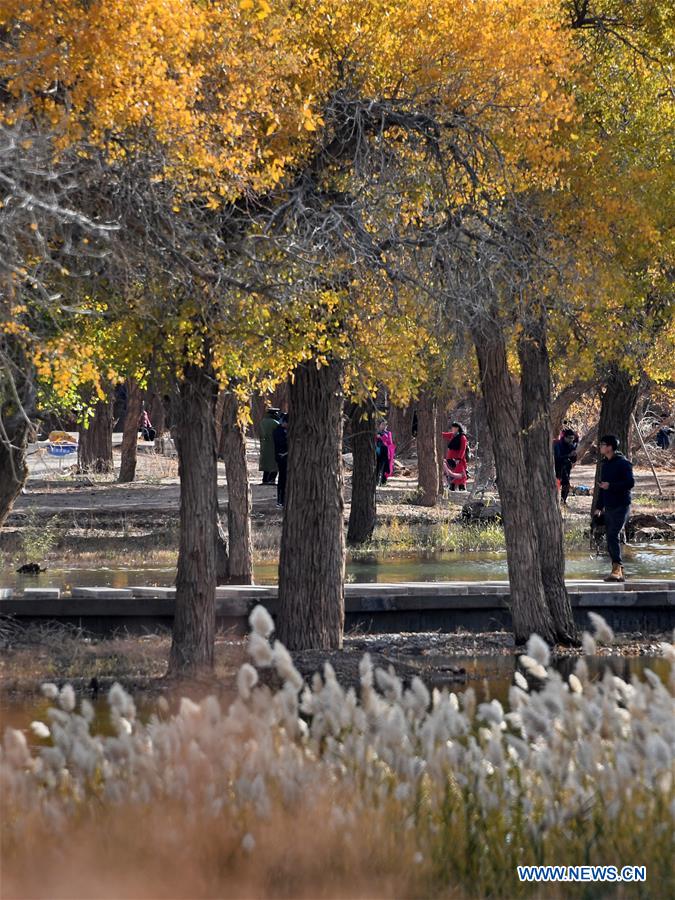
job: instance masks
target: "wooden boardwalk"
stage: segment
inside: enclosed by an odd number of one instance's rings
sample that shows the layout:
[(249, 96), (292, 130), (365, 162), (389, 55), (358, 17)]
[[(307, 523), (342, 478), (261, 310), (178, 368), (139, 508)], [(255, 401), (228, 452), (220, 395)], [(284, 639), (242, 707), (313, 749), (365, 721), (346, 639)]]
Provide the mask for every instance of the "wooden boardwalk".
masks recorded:
[[(414, 632), (467, 630), (484, 631), (510, 627), (509, 586), (506, 581), (454, 582), (427, 582), (346, 584), (345, 589), (346, 627), (372, 632)], [(71, 624), (97, 635), (109, 635), (121, 630), (137, 633), (151, 632), (163, 627), (170, 627), (173, 619), (175, 589), (170, 587), (132, 587), (127, 589), (80, 587), (67, 593), (57, 588), (33, 588), (18, 594), (6, 589), (0, 590), (0, 616), (10, 616), (19, 623), (58, 622)], [(649, 633), (663, 632), (675, 627), (675, 580), (637, 580), (612, 585), (601, 581), (571, 581), (567, 583), (575, 615), (580, 626), (588, 627), (587, 611), (599, 612), (615, 630)], [(246, 631), (248, 614), (255, 604), (262, 603), (275, 616), (277, 609), (277, 586), (228, 586), (217, 588), (217, 616), (219, 626), (240, 634)]]

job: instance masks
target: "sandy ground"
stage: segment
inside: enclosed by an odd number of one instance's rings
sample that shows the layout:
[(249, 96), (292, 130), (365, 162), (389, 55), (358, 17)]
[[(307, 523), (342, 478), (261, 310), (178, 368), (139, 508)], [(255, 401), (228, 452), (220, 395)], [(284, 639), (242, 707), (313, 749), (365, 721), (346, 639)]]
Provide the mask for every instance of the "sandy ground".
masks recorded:
[[(178, 512), (180, 491), (176, 460), (144, 449), (138, 455), (137, 481), (130, 484), (117, 484), (112, 476), (75, 476), (70, 474), (71, 468), (64, 463), (60, 470), (58, 460), (33, 453), (29, 458), (30, 475), (25, 492), (17, 500), (14, 507), (16, 514), (32, 510), (44, 514), (73, 511), (134, 513), (151, 510), (172, 515)], [(410, 477), (394, 477), (383, 487), (378, 487), (378, 510), (380, 514), (412, 521), (442, 521), (461, 507), (468, 495), (458, 493), (442, 500), (435, 509), (424, 508), (409, 502), (417, 485), (415, 460), (402, 460), (403, 464), (412, 470)], [(664, 496), (660, 498), (650, 469), (635, 468), (636, 486), (634, 493), (633, 512), (675, 512), (675, 471), (662, 471), (658, 473)], [(261, 478), (257, 468), (257, 448), (252, 441), (248, 451), (248, 465), (253, 497), (253, 512), (278, 521), (281, 515), (276, 508), (276, 488), (260, 484)], [(595, 473), (595, 466), (578, 466), (573, 470), (572, 483), (592, 486)], [(590, 513), (590, 497), (569, 497), (567, 516)], [(221, 461), (218, 465), (219, 502), (224, 505), (228, 499), (224, 466)], [(350, 471), (346, 470), (346, 498), (348, 515), (351, 490)], [(115, 457), (118, 466), (119, 452), (116, 448)]]

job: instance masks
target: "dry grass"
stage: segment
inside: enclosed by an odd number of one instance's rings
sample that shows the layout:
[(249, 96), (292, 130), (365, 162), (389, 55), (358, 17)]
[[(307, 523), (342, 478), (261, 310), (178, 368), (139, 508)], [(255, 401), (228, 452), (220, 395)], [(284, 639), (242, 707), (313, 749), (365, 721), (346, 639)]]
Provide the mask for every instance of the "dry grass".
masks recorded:
[(242, 849), (241, 825), (226, 819), (193, 821), (180, 804), (164, 804), (159, 808), (105, 810), (93, 823), (86, 815), (68, 829), (65, 843), (48, 832), (36, 817), (31, 836), (42, 841), (39, 868), (32, 854), (17, 850), (4, 874), (2, 897), (35, 900), (104, 900), (140, 900), (202, 898), (296, 898), (300, 900), (406, 896), (423, 896), (415, 882), (414, 850), (411, 839), (400, 833), (394, 847), (391, 834), (381, 835), (381, 823), (374, 816), (372, 822), (362, 821), (363, 833), (357, 842), (338, 827), (330, 827), (331, 809), (315, 805), (309, 798), (284, 814), (277, 812), (256, 830), (255, 847), (251, 854)]
[[(473, 693), (428, 692), (418, 678), (407, 688), (391, 673), (362, 662), (359, 694), (342, 689), (329, 666), (306, 687), (284, 647), (268, 642), (273, 622), (259, 606), (251, 615), (250, 657), (260, 669), (273, 669), (278, 687), (260, 683), (257, 669), (246, 662), (237, 673), (237, 698), (223, 706), (214, 696), (197, 703), (184, 699), (174, 716), (161, 698), (148, 722), (139, 722), (132, 698), (118, 687), (109, 692), (110, 713), (105, 728), (86, 700), (77, 707), (73, 689), (45, 686), (53, 704), (44, 723), (33, 726), (30, 745), (21, 731), (7, 729), (1, 754), (3, 896), (19, 898), (274, 898), (439, 897), (455, 899), (580, 896), (572, 884), (545, 890), (517, 882), (516, 864), (646, 865), (646, 885), (611, 885), (606, 897), (673, 897), (673, 803), (675, 646), (662, 647), (674, 667), (668, 685), (648, 670), (646, 680), (628, 683), (610, 674), (595, 682), (581, 659), (567, 681), (548, 667), (549, 648), (533, 637), (509, 695), (510, 713), (496, 701), (480, 704)], [(597, 616), (596, 638), (611, 641), (611, 632)]]
[[(57, 623), (25, 626), (0, 618), (0, 682), (5, 693), (25, 693), (36, 689), (41, 682), (53, 680), (60, 682), (67, 680), (85, 688), (94, 677), (104, 685), (117, 681), (130, 687), (147, 686), (162, 679), (166, 673), (171, 637), (169, 631), (140, 635), (129, 635), (125, 633), (109, 639), (96, 639), (77, 628)], [(244, 653), (241, 642), (233, 641), (230, 634), (220, 634), (216, 641), (214, 681), (225, 681), (231, 685)]]

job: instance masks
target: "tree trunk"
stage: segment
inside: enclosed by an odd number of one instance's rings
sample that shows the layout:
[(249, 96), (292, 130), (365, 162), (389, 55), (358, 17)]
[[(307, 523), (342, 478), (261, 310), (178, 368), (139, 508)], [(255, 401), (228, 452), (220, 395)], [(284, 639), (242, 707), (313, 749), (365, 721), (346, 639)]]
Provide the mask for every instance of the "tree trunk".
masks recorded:
[(140, 388), (133, 377), (126, 380), (127, 394), (127, 405), (121, 449), (121, 461), (118, 481), (122, 483), (134, 482), (137, 462), (137, 442), (139, 422), (142, 410), (142, 400)]
[(495, 479), (495, 461), (488, 421), (487, 410), (484, 398), (476, 394), (474, 416), (476, 441), (477, 445), (474, 482), (474, 486), (486, 486), (493, 483)]
[(371, 539), (376, 523), (376, 491), (377, 475), (375, 414), (372, 402), (365, 404), (353, 405), (350, 416), (351, 426), (353, 465), (351, 503), (347, 539), (349, 545), (363, 544)]
[(250, 405), (252, 433), (257, 437), (259, 436), (259, 431), (260, 425), (265, 413), (268, 403), (265, 396), (255, 393), (251, 397)]
[(14, 502), (24, 485), (28, 476), (28, 468), (26, 460), (28, 439), (31, 429), (27, 421), (17, 415), (3, 422), (3, 433), (0, 437), (0, 526), (1, 528), (10, 513)]
[(153, 388), (150, 392), (148, 400), (149, 411), (149, 415), (152, 425), (155, 429), (157, 438), (160, 438), (167, 429), (166, 424), (166, 415), (165, 404), (163, 395), (157, 388)]
[(245, 434), (238, 420), (239, 407), (236, 395), (232, 391), (224, 392), (222, 403), (221, 445), (225, 463), (228, 499), (229, 584), (253, 584), (253, 558), (251, 524), (252, 502), (247, 466)]
[(555, 629), (545, 596), (539, 562), (539, 545), (527, 495), (528, 478), (520, 432), (520, 419), (518, 405), (508, 367), (505, 339), (496, 317), (481, 323), (474, 320), (472, 330), (494, 451), (500, 500), (505, 533), (510, 590), (510, 603), (516, 644), (523, 644), (534, 632), (552, 644), (555, 638)]
[[(628, 372), (613, 364), (610, 370), (604, 390), (601, 396), (601, 407), (598, 428), (598, 443), (603, 436), (613, 434), (619, 439), (619, 451), (628, 455), (628, 446), (631, 418), (638, 398), (640, 387), (640, 379), (636, 379)], [(599, 454), (596, 466), (596, 473), (593, 497), (592, 510), (596, 506), (599, 490), (600, 473), (603, 457)]]
[[(589, 429), (582, 437), (577, 448), (577, 459), (580, 464), (586, 464), (586, 457), (593, 450), (593, 445), (597, 442), (598, 434), (598, 425), (596, 424)], [(590, 462), (595, 461), (594, 457), (588, 461)]]
[(564, 419), (570, 406), (577, 401), (587, 392), (595, 387), (596, 381), (592, 379), (585, 380), (577, 380), (572, 383), (561, 390), (551, 403), (551, 429), (552, 439), (556, 439), (560, 433)]
[(223, 431), (223, 422), (226, 392), (228, 391), (220, 390), (216, 402), (214, 417), (216, 439), (217, 453), (218, 459), (224, 460), (225, 456), (225, 439)]
[(445, 458), (445, 454), (447, 447), (441, 437), (442, 431), (446, 430), (447, 420), (447, 414), (442, 408), (441, 404), (437, 402), (436, 409), (436, 423), (435, 428), (436, 450), (436, 457), (438, 481), (438, 493), (439, 497), (443, 497), (445, 489), (445, 478), (443, 468), (443, 461)]
[(189, 364), (185, 366), (176, 406), (175, 436), (178, 450), (180, 485), (180, 537), (176, 583), (175, 615), (168, 673), (192, 676), (212, 669), (214, 653), (217, 523), (217, 465), (214, 420), (217, 385), (211, 369)]
[(333, 649), (342, 647), (344, 620), (344, 581), (345, 557), (342, 455), (343, 411), (342, 364), (334, 360), (320, 368), (312, 360), (297, 368), (289, 390), (288, 472), (279, 569), (279, 613), (277, 627), (280, 640), (290, 649)]
[[(229, 544), (227, 531), (223, 525), (219, 510), (217, 524), (216, 549), (216, 585), (222, 585), (230, 583), (230, 569)], [(217, 397), (214, 414), (215, 439), (217, 460), (225, 460), (225, 437), (223, 431), (223, 420), (226, 391), (220, 390)]]
[(78, 458), (78, 473), (110, 474), (114, 472), (112, 442), (113, 420), (111, 399), (100, 400), (95, 404), (93, 417), (88, 421), (88, 427), (80, 426), (79, 431)]
[(409, 453), (414, 441), (412, 433), (412, 424), (415, 407), (410, 404), (405, 407), (390, 406), (388, 417), (388, 424), (397, 447), (397, 456), (404, 459)]
[(565, 584), (565, 562), (563, 525), (556, 488), (550, 417), (551, 395), (550, 365), (545, 333), (545, 322), (543, 315), (531, 323), (532, 327), (520, 337), (518, 350), (521, 367), (521, 422), (523, 434), (525, 461), (529, 476), (529, 483), (524, 493), (530, 504), (531, 516), (534, 523), (539, 545), (538, 555), (544, 592), (553, 620), (557, 642), (570, 645), (578, 643), (576, 630), (570, 601)]
[(289, 389), (288, 382), (285, 381), (277, 385), (277, 386), (273, 391), (268, 405), (278, 408), (283, 412), (287, 412), (288, 408), (288, 403)]
[(227, 533), (222, 523), (220, 515), (218, 515), (216, 525), (216, 584), (218, 585), (230, 583), (230, 568), (228, 538)]
[(423, 506), (433, 507), (437, 504), (439, 496), (438, 452), (437, 415), (437, 401), (429, 392), (423, 391), (420, 395), (417, 405), (418, 417), (417, 451), (418, 459), (418, 486), (420, 493), (419, 503)]

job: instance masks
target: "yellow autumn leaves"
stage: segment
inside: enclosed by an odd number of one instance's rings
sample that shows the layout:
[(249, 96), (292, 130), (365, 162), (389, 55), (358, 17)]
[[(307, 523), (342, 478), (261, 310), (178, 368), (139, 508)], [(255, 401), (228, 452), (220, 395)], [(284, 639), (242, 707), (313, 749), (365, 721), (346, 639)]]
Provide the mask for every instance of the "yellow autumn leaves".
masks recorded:
[[(509, 192), (555, 190), (551, 214), (569, 219), (569, 232), (585, 229), (603, 252), (618, 246), (629, 263), (645, 261), (658, 239), (642, 199), (649, 195), (633, 167), (628, 191), (614, 197), (602, 177), (603, 155), (597, 132), (591, 68), (570, 28), (565, 28), (559, 0), (275, 0), (49, 0), (0, 0), (0, 62), (12, 102), (4, 106), (5, 118), (38, 117), (51, 124), (63, 149), (84, 139), (101, 147), (111, 161), (133, 153), (158, 152), (165, 164), (156, 179), (173, 183), (176, 217), (197, 196), (208, 209), (268, 193), (297, 175), (333, 136), (330, 106), (335, 97), (368, 105), (384, 98), (392, 109), (429, 109), (445, 126), (438, 142), (455, 169), (449, 190), (458, 198), (471, 187), (472, 172), (454, 164), (471, 140), (482, 140), (494, 165), (479, 172), (482, 185), (493, 199)], [(419, 299), (409, 296), (387, 316), (388, 293), (359, 274), (359, 290), (298, 297), (280, 332), (262, 299), (254, 304), (232, 297), (239, 338), (234, 340), (233, 323), (208, 322), (218, 377), (247, 377), (247, 371), (283, 374), (306, 353), (352, 355), (360, 371), (390, 369), (402, 396), (412, 381), (405, 373), (430, 344), (432, 328), (414, 308)], [(409, 171), (396, 199), (368, 210), (363, 228), (377, 232), (379, 218), (394, 214), (403, 229), (414, 229), (418, 216), (432, 207), (437, 184), (429, 177), (424, 147), (401, 141), (398, 151)], [(174, 309), (162, 339), (166, 348), (195, 329), (192, 316)], [(339, 174), (336, 164), (331, 187), (358, 189), (354, 174)], [(618, 130), (622, 104), (611, 93), (607, 123)], [(582, 123), (577, 100), (583, 91), (590, 122)], [(591, 284), (595, 272), (589, 260), (578, 265)], [(612, 61), (601, 70), (603, 84), (611, 85)], [(91, 376), (89, 368), (70, 366), (80, 377)], [(202, 334), (187, 342), (197, 355)], [(606, 290), (614, 277), (609, 265), (602, 286)], [(652, 84), (642, 94), (651, 101), (658, 93)], [(376, 128), (369, 122), (368, 140), (377, 141)], [(647, 112), (634, 133), (645, 134)], [(655, 147), (651, 158), (661, 160), (663, 150)], [(632, 132), (622, 143), (631, 151)], [(629, 222), (622, 235), (616, 221)]]
[(358, 4), (335, 0), (283, 0), (272, 5), (263, 0), (234, 0), (206, 3), (195, 0), (63, 0), (34, 4), (21, 0), (1, 0), (0, 21), (12, 34), (0, 47), (0, 60), (17, 103), (9, 115), (36, 110), (61, 131), (63, 143), (85, 137), (103, 145), (111, 156), (129, 152), (150, 134), (165, 148), (168, 174), (211, 196), (214, 202), (231, 201), (246, 190), (266, 190), (305, 158), (323, 122), (322, 109), (331, 92), (340, 88), (365, 96), (426, 98), (485, 125), (510, 160), (527, 160), (527, 171), (551, 179), (561, 152), (553, 137), (557, 123), (570, 120), (572, 105), (560, 82), (573, 64), (572, 44), (557, 22), (557, 5), (547, 0), (408, 0), (367, 0)]

